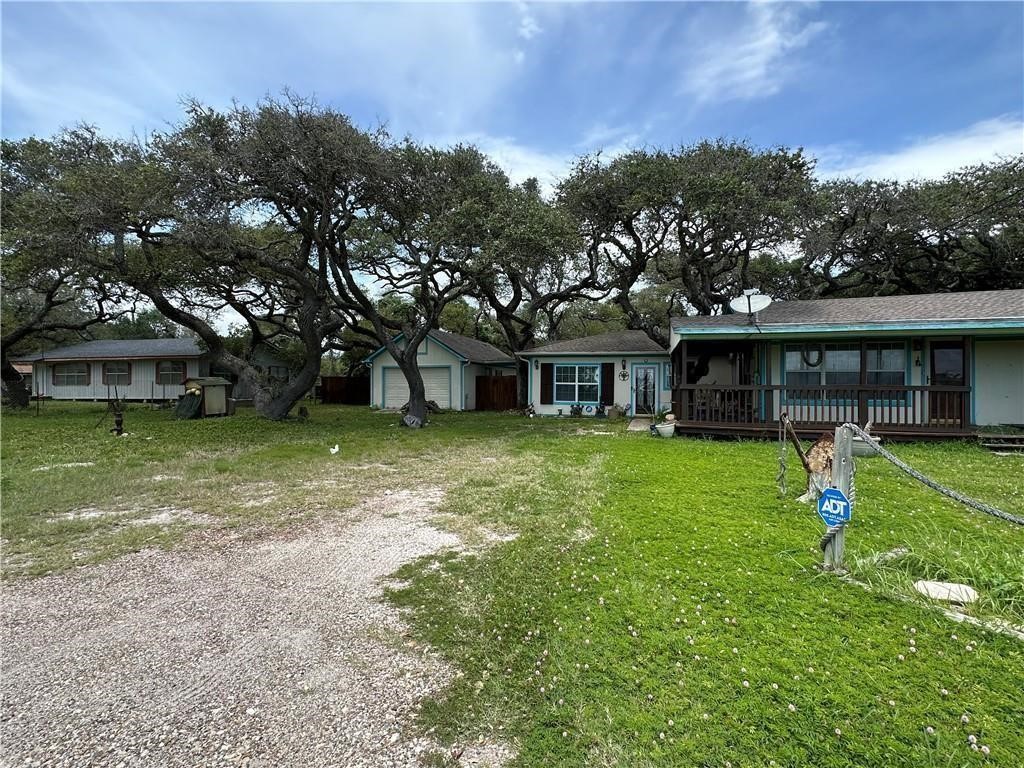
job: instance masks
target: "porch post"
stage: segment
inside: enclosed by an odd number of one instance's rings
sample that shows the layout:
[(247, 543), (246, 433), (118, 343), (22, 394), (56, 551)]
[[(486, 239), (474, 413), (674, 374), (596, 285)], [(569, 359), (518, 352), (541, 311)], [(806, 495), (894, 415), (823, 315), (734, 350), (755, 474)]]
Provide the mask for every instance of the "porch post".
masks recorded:
[(970, 406), (973, 396), (972, 364), (973, 342), (973, 338), (965, 336), (962, 341), (963, 347), (964, 385), (969, 389), (961, 394), (961, 429), (966, 429), (971, 423), (971, 410)]
[(857, 406), (858, 410), (856, 423), (865, 427), (868, 421), (868, 394), (866, 389), (868, 376), (867, 369), (867, 342), (862, 339), (860, 349), (860, 388), (858, 391)]
[(764, 398), (764, 421), (768, 422), (777, 420), (774, 407), (774, 389), (772, 389), (772, 362), (773, 350), (772, 345), (768, 342), (761, 342), (761, 353), (763, 357), (763, 362), (762, 366), (763, 370), (762, 383), (766, 388), (762, 390)]
[(682, 388), (677, 389), (678, 394), (676, 420), (684, 422), (688, 420), (689, 404), (690, 391), (685, 386), (689, 384), (688, 378), (687, 343), (685, 339), (677, 343), (676, 350), (679, 354), (680, 368), (678, 379)]

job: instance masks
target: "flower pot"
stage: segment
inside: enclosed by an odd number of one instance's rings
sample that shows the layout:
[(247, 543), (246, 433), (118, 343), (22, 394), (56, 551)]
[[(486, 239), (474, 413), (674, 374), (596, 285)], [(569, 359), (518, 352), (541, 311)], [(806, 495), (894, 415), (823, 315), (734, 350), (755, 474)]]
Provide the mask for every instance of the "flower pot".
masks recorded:
[[(865, 457), (878, 455), (867, 443), (864, 439), (859, 436), (855, 435), (852, 441), (852, 455), (858, 457)], [(879, 444), (882, 438), (871, 436), (870, 438), (875, 444)]]
[(662, 437), (672, 437), (675, 432), (675, 423), (660, 423), (654, 426), (658, 435)]

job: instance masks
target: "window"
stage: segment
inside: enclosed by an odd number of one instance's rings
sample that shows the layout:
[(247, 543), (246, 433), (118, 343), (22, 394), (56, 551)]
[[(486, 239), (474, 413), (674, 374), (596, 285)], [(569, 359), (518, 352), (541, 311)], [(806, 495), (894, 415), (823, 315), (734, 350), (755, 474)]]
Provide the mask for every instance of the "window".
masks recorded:
[(821, 374), (820, 370), (823, 362), (823, 352), (819, 355), (819, 349), (807, 348), (800, 346), (787, 346), (785, 350), (785, 384), (795, 387), (818, 387), (821, 383)]
[(860, 346), (856, 343), (850, 344), (827, 344), (819, 346), (787, 346), (785, 352), (786, 370), (785, 383), (795, 388), (805, 387), (814, 388), (822, 386), (839, 387), (859, 385), (860, 379)]
[(855, 343), (851, 344), (825, 344), (825, 385), (834, 387), (857, 386), (860, 382), (860, 344)]
[(103, 384), (110, 386), (126, 386), (131, 384), (131, 366), (129, 362), (125, 361), (111, 361), (103, 363), (102, 370), (102, 378)]
[(156, 383), (160, 385), (178, 385), (184, 382), (186, 375), (186, 366), (184, 361), (175, 360), (165, 361), (157, 362), (156, 375)]
[(89, 364), (85, 362), (71, 362), (67, 363), (58, 363), (53, 366), (53, 386), (85, 386), (90, 384), (90, 377)]
[[(805, 388), (832, 387), (836, 388), (857, 387), (860, 383), (861, 347), (859, 343), (826, 344), (821, 347), (789, 345), (785, 350), (785, 383), (794, 389)], [(906, 347), (904, 342), (872, 342), (865, 345), (865, 368), (867, 385), (885, 387), (890, 386), (897, 387), (905, 385)]]
[(870, 343), (866, 345), (867, 363), (866, 361), (867, 381), (868, 385), (897, 386), (905, 385), (906, 355), (906, 348), (904, 342), (886, 342), (884, 343)]
[(555, 402), (570, 403), (599, 403), (599, 365), (555, 365)]

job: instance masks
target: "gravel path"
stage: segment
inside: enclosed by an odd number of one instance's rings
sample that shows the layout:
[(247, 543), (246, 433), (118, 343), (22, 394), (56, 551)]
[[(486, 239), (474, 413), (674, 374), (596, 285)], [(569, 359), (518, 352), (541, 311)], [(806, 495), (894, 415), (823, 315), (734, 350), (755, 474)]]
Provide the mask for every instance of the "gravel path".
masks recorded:
[(401, 637), (403, 626), (396, 611), (381, 602), (381, 580), (407, 561), (459, 544), (458, 538), (429, 526), (428, 518), (442, 496), (440, 489), (387, 495), (354, 511), (355, 519), (256, 543), (236, 543), (205, 552), (144, 552), (98, 566), (3, 588), (4, 626), (0, 714), (3, 764), (55, 766), (415, 766), (419, 754), (435, 745), (404, 733), (420, 699), (442, 687), (452, 674), (435, 656)]

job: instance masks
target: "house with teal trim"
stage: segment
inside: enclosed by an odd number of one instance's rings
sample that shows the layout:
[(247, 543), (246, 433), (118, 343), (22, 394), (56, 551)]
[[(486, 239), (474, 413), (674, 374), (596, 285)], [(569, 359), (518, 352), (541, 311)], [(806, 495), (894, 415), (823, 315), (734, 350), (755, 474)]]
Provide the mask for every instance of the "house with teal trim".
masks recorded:
[(529, 399), (538, 415), (569, 415), (573, 406), (579, 405), (583, 415), (593, 415), (613, 405), (632, 415), (655, 414), (671, 406), (670, 361), (668, 350), (651, 340), (644, 331), (626, 330), (569, 340), (553, 342), (533, 349), (519, 356), (527, 362)]
[(754, 315), (693, 316), (673, 318), (670, 343), (672, 406), (680, 433), (729, 434), (765, 433), (774, 429), (781, 413), (785, 411), (805, 434), (817, 434), (842, 422), (871, 423), (875, 434), (906, 438), (967, 436), (983, 427), (1024, 426), (1024, 289), (918, 295), (776, 302)]
[[(516, 365), (513, 358), (496, 347), (480, 340), (439, 330), (431, 330), (417, 351), (420, 371), (424, 382), (427, 399), (435, 401), (442, 409), (461, 410), (477, 410), (477, 377), (503, 377), (516, 375)], [(384, 346), (365, 359), (370, 369), (370, 405), (384, 409), (399, 409), (409, 400), (408, 383), (394, 359)], [(402, 335), (395, 339), (401, 344)]]

